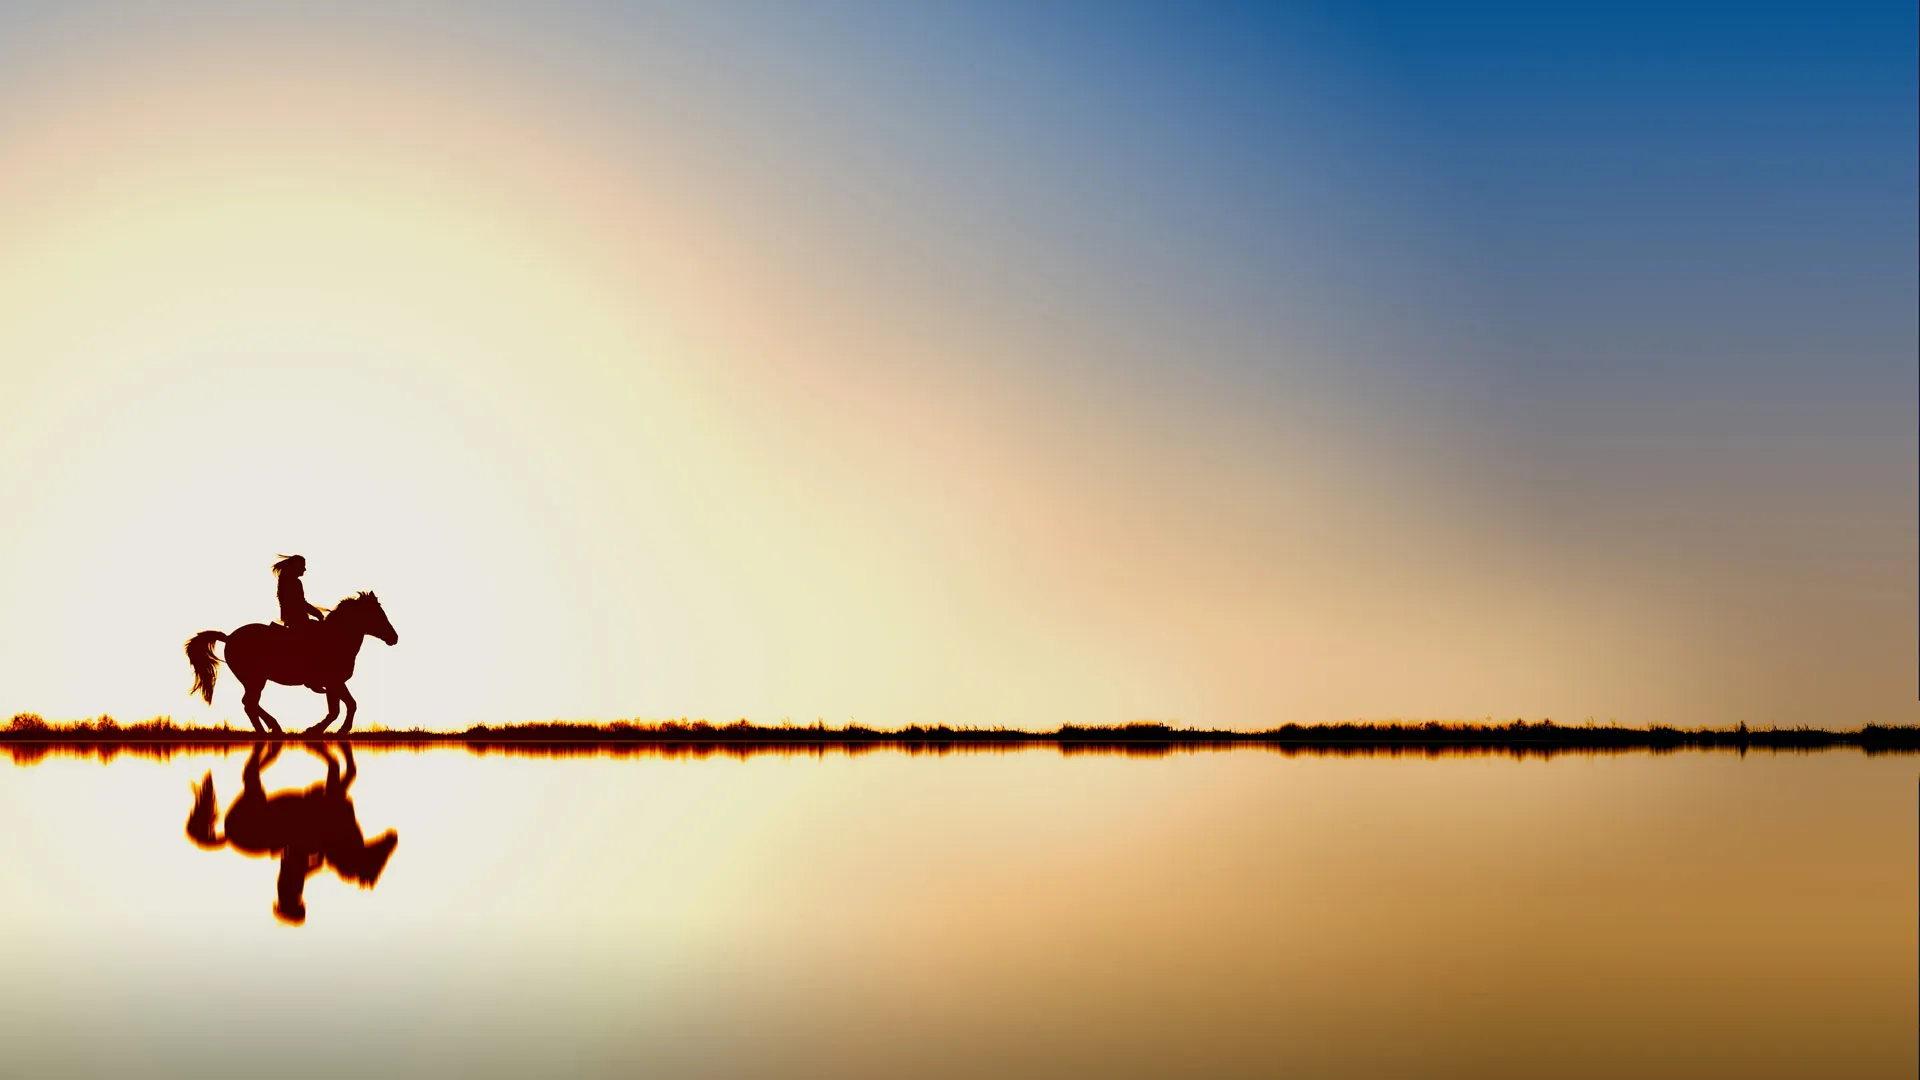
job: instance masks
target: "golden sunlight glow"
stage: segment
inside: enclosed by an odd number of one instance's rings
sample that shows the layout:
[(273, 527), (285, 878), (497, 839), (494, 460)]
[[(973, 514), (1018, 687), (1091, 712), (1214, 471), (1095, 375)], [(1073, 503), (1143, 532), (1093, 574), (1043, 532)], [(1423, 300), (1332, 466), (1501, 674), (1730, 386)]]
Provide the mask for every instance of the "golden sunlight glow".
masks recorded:
[[(1231, 727), (1377, 716), (1557, 715), (1682, 720), (1703, 670), (1678, 642), (1710, 640), (1712, 624), (1657, 584), (1515, 548), (1475, 513), (1361, 433), (1311, 429), (1317, 400), (1284, 415), (1190, 408), (1126, 389), (1019, 375), (1028, 356), (1101, 356), (1110, 341), (1085, 328), (969, 321), (938, 275), (897, 281), (870, 231), (776, 203), (711, 131), (643, 100), (624, 104), (621, 120), (676, 136), (634, 147), (604, 115), (486, 70), (474, 56), (277, 51), (270, 71), (235, 49), (126, 66), (96, 85), (69, 75), (0, 108), (0, 400), (0, 712), (240, 720), (230, 680), (207, 709), (187, 696), (186, 636), (273, 618), (271, 559), (305, 553), (315, 603), (376, 588), (402, 638), (396, 650), (369, 644), (354, 682), (364, 725), (455, 727), (478, 721), (637, 716), (1044, 725), (1153, 717)], [(303, 725), (324, 707), (305, 690), (269, 687), (268, 707)], [(1263, 347), (1319, 364), (1310, 330)]]
[[(181, 101), (126, 105), (125, 115), (62, 117), (43, 152), (8, 155), (47, 163), (40, 176), (13, 176), (7, 194), (9, 244), (0, 255), (0, 350), (12, 399), (32, 403), (5, 431), (5, 621), (11, 682), (61, 689), (53, 701), (14, 703), (55, 713), (190, 711), (153, 691), (179, 682), (176, 639), (195, 629), (271, 618), (265, 558), (294, 549), (315, 553), (312, 596), (323, 604), (353, 589), (384, 586), (395, 621), (436, 628), (406, 640), (417, 693), (391, 693), (381, 715), (396, 724), (455, 709), (492, 716), (595, 708), (605, 584), (585, 579), (593, 533), (575, 508), (592, 507), (601, 478), (575, 467), (598, 454), (572, 373), (601, 369), (619, 380), (619, 422), (689, 447), (680, 393), (655, 376), (631, 306), (597, 295), (578, 258), (511, 223), (543, 218), (488, 203), (443, 166), (356, 145), (292, 149), (249, 140), (244, 117), (214, 116), (206, 130), (175, 126), (179, 139), (100, 139), (97, 145), (65, 146), (72, 131), (163, 130)], [(638, 454), (619, 465), (628, 492), (647, 493), (669, 462)], [(473, 679), (470, 672), (540, 671), (539, 684)], [(646, 558), (649, 537), (638, 532), (624, 542), (635, 558)], [(365, 657), (366, 673), (378, 684), (381, 658)]]

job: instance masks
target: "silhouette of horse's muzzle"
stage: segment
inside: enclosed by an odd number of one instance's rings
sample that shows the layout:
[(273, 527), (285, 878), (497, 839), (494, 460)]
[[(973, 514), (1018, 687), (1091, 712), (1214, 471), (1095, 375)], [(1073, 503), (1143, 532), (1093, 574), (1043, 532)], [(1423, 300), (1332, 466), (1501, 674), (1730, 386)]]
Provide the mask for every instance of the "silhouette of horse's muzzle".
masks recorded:
[(397, 631), (389, 631), (390, 632), (378, 636), (389, 646), (397, 645), (398, 637)]

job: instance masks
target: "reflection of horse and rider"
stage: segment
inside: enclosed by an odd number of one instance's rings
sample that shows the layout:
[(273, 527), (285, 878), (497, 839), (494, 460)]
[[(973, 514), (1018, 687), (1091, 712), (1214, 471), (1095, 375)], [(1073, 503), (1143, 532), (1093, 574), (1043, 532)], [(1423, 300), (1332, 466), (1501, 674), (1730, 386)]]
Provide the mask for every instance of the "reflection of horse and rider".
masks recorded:
[(278, 742), (256, 743), (243, 771), (243, 790), (226, 812), (223, 836), (217, 831), (220, 819), (210, 771), (201, 783), (185, 830), (194, 843), (209, 850), (228, 845), (245, 854), (277, 856), (281, 859), (274, 912), (282, 921), (297, 925), (305, 920), (304, 887), (308, 877), (327, 865), (343, 880), (373, 888), (397, 844), (397, 834), (391, 828), (369, 843), (364, 837), (347, 792), (357, 772), (350, 744), (340, 744), (346, 767), (343, 775), (339, 763), (324, 745), (309, 743), (307, 748), (327, 762), (327, 779), (304, 790), (286, 790), (267, 795), (260, 773), (279, 756), (282, 746)]
[(373, 592), (361, 592), (340, 601), (330, 612), (308, 602), (300, 579), (307, 569), (303, 556), (283, 556), (273, 567), (281, 619), (277, 624), (247, 624), (228, 634), (207, 630), (192, 636), (185, 648), (195, 676), (192, 691), (211, 704), (219, 659), (212, 654), (215, 642), (226, 642), (225, 662), (243, 687), (242, 704), (256, 731), (283, 732), (279, 722), (260, 705), (260, 693), (268, 681), (305, 687), (328, 696), (328, 711), (325, 719), (307, 729), (307, 733), (325, 732), (345, 703), (345, 717), (340, 732), (350, 732), (358, 704), (346, 688), (364, 637), (373, 636), (390, 645), (397, 644), (397, 634)]

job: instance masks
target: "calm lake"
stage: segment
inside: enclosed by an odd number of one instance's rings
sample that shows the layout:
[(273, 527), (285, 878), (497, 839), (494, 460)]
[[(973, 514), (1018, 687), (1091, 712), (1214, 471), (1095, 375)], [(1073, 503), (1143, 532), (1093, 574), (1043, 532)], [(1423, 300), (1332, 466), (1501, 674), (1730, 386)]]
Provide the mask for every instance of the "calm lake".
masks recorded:
[[(1917, 1059), (1916, 757), (1839, 752), (1426, 757), (1289, 754), (1253, 749), (1146, 756), (1020, 752), (541, 757), (357, 750), (350, 798), (365, 840), (399, 838), (370, 889), (324, 866), (305, 880), (299, 926), (278, 917), (280, 860), (188, 838), (196, 786), (210, 769), (221, 815), (243, 791), (246, 748), (102, 760), (54, 755), (0, 770), (0, 1038), (8, 1075), (375, 1076), (1563, 1076), (1913, 1077)], [(322, 782), (328, 763), (296, 744), (261, 771), (267, 794)]]

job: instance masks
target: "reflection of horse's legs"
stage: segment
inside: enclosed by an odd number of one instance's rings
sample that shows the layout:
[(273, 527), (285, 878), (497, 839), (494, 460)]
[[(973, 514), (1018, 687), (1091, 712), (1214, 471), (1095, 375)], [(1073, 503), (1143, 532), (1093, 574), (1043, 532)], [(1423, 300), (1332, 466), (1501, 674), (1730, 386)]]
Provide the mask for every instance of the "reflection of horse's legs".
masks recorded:
[(311, 742), (306, 744), (308, 751), (324, 761), (327, 768), (326, 790), (329, 796), (337, 794), (336, 788), (340, 787), (340, 763), (332, 754), (325, 742)]
[(328, 712), (323, 720), (305, 729), (305, 733), (310, 735), (324, 732), (333, 722), (338, 712), (340, 703), (337, 690), (329, 687), (326, 691), (328, 702)]
[(346, 710), (343, 724), (340, 730), (341, 735), (351, 732), (354, 718), (357, 710), (357, 704), (343, 684), (334, 690), (345, 704)]
[(261, 776), (262, 769), (273, 763), (280, 753), (280, 743), (256, 743), (243, 770), (243, 796), (251, 800), (263, 802), (266, 798)]
[(244, 691), (242, 702), (247, 714), (259, 731), (262, 720), (276, 734), (284, 733), (282, 727), (272, 715), (268, 713), (260, 703), (260, 697), (264, 684), (244, 684)]

